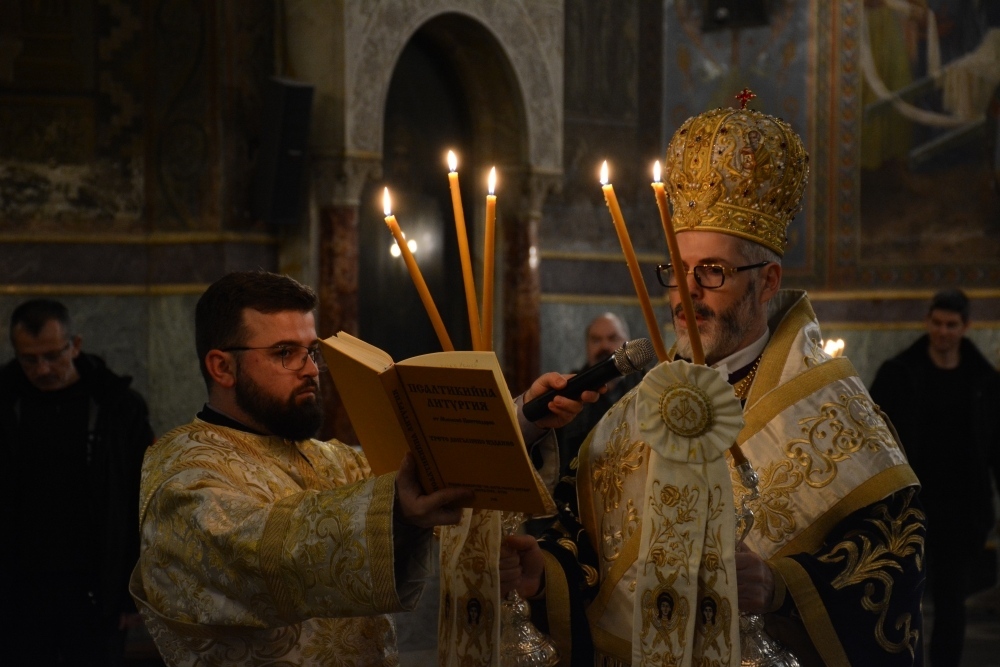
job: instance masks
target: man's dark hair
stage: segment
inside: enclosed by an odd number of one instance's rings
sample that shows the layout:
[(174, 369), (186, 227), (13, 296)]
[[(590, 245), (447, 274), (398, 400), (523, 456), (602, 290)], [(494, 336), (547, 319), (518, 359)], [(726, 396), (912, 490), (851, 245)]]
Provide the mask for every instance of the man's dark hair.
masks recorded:
[(959, 289), (948, 289), (937, 292), (932, 299), (928, 310), (928, 314), (935, 310), (943, 310), (959, 314), (964, 324), (968, 322), (970, 315), (970, 307), (969, 300), (965, 293)]
[(16, 307), (11, 316), (9, 333), (12, 344), (15, 327), (20, 326), (33, 337), (37, 337), (45, 325), (50, 321), (55, 320), (61, 323), (69, 336), (71, 321), (69, 312), (65, 305), (55, 300), (40, 298), (27, 301)]
[(207, 386), (211, 387), (211, 378), (205, 364), (205, 357), (210, 350), (244, 345), (248, 337), (243, 318), (243, 310), (250, 309), (267, 314), (290, 311), (299, 312), (310, 312), (315, 308), (317, 300), (313, 290), (289, 277), (260, 270), (230, 273), (212, 284), (197, 301), (195, 317), (195, 336), (200, 368)]

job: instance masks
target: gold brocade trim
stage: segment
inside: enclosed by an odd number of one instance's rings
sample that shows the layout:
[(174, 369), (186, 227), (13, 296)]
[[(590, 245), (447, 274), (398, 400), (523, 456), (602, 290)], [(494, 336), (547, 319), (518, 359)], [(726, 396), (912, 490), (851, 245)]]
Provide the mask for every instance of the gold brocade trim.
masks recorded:
[(304, 452), (295, 447), (297, 454), (295, 461), (297, 470), (298, 470), (306, 489), (317, 490), (324, 490), (329, 488), (329, 484), (325, 483), (316, 473), (313, 462), (307, 458)]
[[(162, 436), (147, 451), (143, 468), (150, 471), (148, 477), (142, 480), (139, 522), (141, 527), (150, 502), (161, 485), (182, 471), (192, 469), (211, 471), (235, 485), (247, 495), (256, 495), (257, 491), (235, 476), (229, 468), (214, 461), (207, 461), (199, 456), (193, 460), (175, 458), (173, 463), (167, 469), (162, 466), (164, 457), (171, 458), (175, 450), (171, 448), (161, 455), (162, 448), (182, 437), (187, 437), (190, 442), (181, 448), (187, 449), (191, 446), (204, 446), (220, 450), (232, 449), (248, 456), (255, 462), (275, 472), (272, 466), (274, 458), (266, 449), (269, 440), (276, 437), (249, 434), (239, 430), (212, 424), (195, 418), (191, 423), (173, 429)], [(198, 439), (193, 434), (209, 433), (224, 439), (216, 442)], [(153, 458), (158, 456), (160, 465), (147, 465)], [(294, 486), (300, 486), (293, 481)]]
[(733, 384), (733, 390), (736, 397), (741, 400), (746, 398), (750, 388), (756, 376), (757, 371), (760, 365), (762, 357), (758, 356), (747, 375), (742, 378)]
[(789, 356), (793, 344), (800, 331), (807, 325), (817, 319), (805, 292), (802, 292), (796, 301), (780, 321), (765, 349), (756, 380), (749, 390), (746, 406), (753, 406), (764, 395), (778, 386), (785, 363)]
[[(839, 357), (809, 369), (771, 392), (744, 412), (745, 425), (738, 435), (736, 441), (740, 446), (756, 434), (783, 411), (801, 401), (805, 396), (809, 396), (834, 382), (846, 379), (857, 375), (852, 363), (846, 357)], [(755, 383), (750, 390), (751, 395), (756, 394), (759, 383)], [(758, 373), (758, 378), (762, 378), (764, 371)]]
[(899, 464), (882, 471), (865, 481), (816, 519), (812, 524), (783, 546), (771, 558), (771, 562), (791, 554), (804, 552), (811, 553), (822, 545), (824, 538), (837, 523), (850, 514), (862, 508), (872, 504), (906, 487), (919, 485), (918, 479), (908, 464)]
[(199, 461), (184, 461), (177, 463), (157, 477), (156, 486), (150, 486), (149, 490), (142, 499), (139, 517), (140, 530), (151, 501), (156, 493), (163, 484), (174, 476), (185, 470), (204, 470), (214, 472), (222, 478), (230, 478), (232, 471), (227, 467), (214, 462)]
[(602, 583), (597, 596), (587, 610), (587, 614), (593, 628), (603, 615), (616, 587), (638, 557), (639, 553), (642, 529), (640, 524), (636, 529), (625, 544), (618, 558), (609, 570), (607, 575)]
[[(578, 503), (581, 523), (585, 528), (595, 554), (600, 554), (599, 543), (599, 531), (597, 522), (592, 510), (594, 506), (593, 493), (593, 485), (589, 483), (577, 483), (577, 489)], [(593, 438), (594, 431), (592, 430), (585, 439), (578, 451), (578, 469), (577, 480), (590, 480), (592, 475), (589, 452)]]
[(290, 589), (285, 585), (281, 571), (284, 538), (288, 534), (294, 512), (302, 499), (302, 493), (283, 498), (275, 503), (265, 522), (260, 545), (260, 560), (263, 579), (273, 599), (278, 613), (290, 622), (294, 622), (295, 617), (296, 601), (293, 601)]
[(788, 588), (795, 591), (796, 605), (801, 615), (810, 639), (827, 667), (851, 667), (845, 650), (835, 631), (831, 620), (820, 595), (814, 586), (808, 574), (799, 563), (791, 559), (783, 559), (772, 563), (778, 573), (785, 582)]
[(543, 550), (545, 577), (545, 602), (549, 627), (549, 634), (556, 645), (561, 664), (568, 665), (572, 663), (572, 631), (569, 620), (571, 612), (569, 588), (564, 571), (555, 556), (549, 552)]
[(392, 608), (398, 606), (394, 572), (393, 538), (385, 539), (385, 536), (393, 536), (392, 518), (395, 495), (395, 474), (386, 474), (375, 478), (368, 510), (366, 514), (366, 537), (371, 563), (372, 588), (373, 598), (377, 607)]
[[(890, 516), (886, 502), (873, 507), (874, 516), (867, 519), (885, 538), (884, 543), (873, 543), (866, 539), (856, 542), (849, 536), (833, 547), (829, 552), (818, 557), (819, 562), (841, 565), (845, 568), (830, 582), (834, 589), (841, 590), (850, 586), (864, 589), (861, 605), (863, 610), (878, 615), (875, 632), (875, 641), (886, 653), (895, 654), (906, 652), (913, 658), (921, 641), (920, 630), (914, 627), (913, 615), (908, 611), (902, 612), (892, 619), (888, 619), (894, 584), (893, 578), (885, 573), (900, 567), (896, 559), (901, 561), (913, 556), (919, 567), (924, 551), (924, 539), (920, 532), (925, 515), (919, 510), (909, 505), (916, 492), (912, 487), (906, 494), (906, 501), (898, 516)], [(904, 636), (897, 643), (890, 639), (886, 630), (889, 625)]]
[[(185, 643), (185, 648), (189, 648), (189, 640), (194, 639), (214, 640), (219, 638), (220, 632), (218, 626), (201, 623), (190, 623), (178, 620), (165, 616), (158, 611), (149, 602), (142, 584), (142, 578), (139, 564), (136, 566), (129, 583), (129, 592), (141, 608), (145, 609), (147, 613), (161, 623), (171, 632)], [(224, 626), (224, 630), (227, 637), (245, 638), (251, 640), (260, 634), (261, 629), (247, 626)]]

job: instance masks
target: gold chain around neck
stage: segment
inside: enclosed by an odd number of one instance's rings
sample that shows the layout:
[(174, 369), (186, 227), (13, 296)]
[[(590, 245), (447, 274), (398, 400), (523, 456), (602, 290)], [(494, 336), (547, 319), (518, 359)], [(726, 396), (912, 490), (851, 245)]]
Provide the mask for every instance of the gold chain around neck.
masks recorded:
[(746, 399), (754, 379), (762, 357), (762, 354), (754, 361), (753, 365), (747, 375), (742, 378), (733, 385), (734, 392), (737, 398), (741, 400)]

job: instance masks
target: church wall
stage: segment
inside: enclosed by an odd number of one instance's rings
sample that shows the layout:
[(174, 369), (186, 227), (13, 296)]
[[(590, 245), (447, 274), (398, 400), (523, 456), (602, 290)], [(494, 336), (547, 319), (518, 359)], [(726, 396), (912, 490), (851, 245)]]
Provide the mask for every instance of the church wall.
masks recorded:
[[(804, 208), (788, 229), (791, 245), (784, 258), (784, 285), (809, 291), (825, 336), (846, 338), (848, 354), (865, 380), (873, 378), (879, 363), (919, 336), (927, 302), (936, 289), (961, 285), (973, 299), (974, 337), (991, 360), (1000, 365), (996, 341), (1000, 326), (1000, 256), (987, 251), (1000, 220), (968, 221), (968, 210), (949, 211), (963, 216), (950, 224), (937, 220), (933, 229), (912, 222), (861, 222), (862, 197), (877, 200), (881, 193), (861, 192), (862, 83), (858, 60), (862, 1), (814, 0), (810, 2), (770, 2), (767, 26), (704, 33), (696, 2), (639, 2), (609, 4), (566, 2), (566, 64), (564, 180), (562, 192), (548, 201), (540, 233), (543, 350), (542, 369), (576, 369), (583, 359), (583, 329), (594, 315), (608, 309), (623, 315), (636, 337), (647, 331), (596, 176), (600, 161), (609, 159), (611, 175), (661, 328), (669, 328), (669, 313), (654, 271), (655, 263), (669, 261), (649, 183), (651, 162), (663, 156), (669, 137), (686, 118), (713, 107), (735, 104), (733, 95), (746, 85), (758, 95), (748, 106), (786, 119), (800, 133), (811, 155), (811, 175)], [(973, 255), (961, 250), (971, 237), (964, 229), (978, 224), (986, 238)], [(898, 235), (882, 231), (874, 238), (871, 230), (892, 227)], [(877, 253), (876, 243), (892, 252)]]
[(147, 397), (156, 434), (190, 419), (205, 397), (192, 342), (194, 301), (207, 285), (229, 270), (279, 266), (279, 232), (255, 220), (250, 212), (251, 181), (260, 134), (263, 82), (273, 71), (273, 3), (262, 0), (230, 2), (99, 0), (47, 4), (21, 0), (0, 3), (0, 318), (3, 328), (0, 358), (9, 359), (12, 353), (6, 333), (10, 313), (19, 302), (40, 295), (65, 301), (88, 352), (104, 355), (113, 371), (134, 376), (134, 387)]
[[(697, 28), (696, 3), (653, 0), (496, 3), (429, 1), (406, 3), (330, 2), (343, 25), (340, 87), (333, 129), (317, 120), (325, 156), (345, 149), (381, 155), (381, 88), (366, 86), (371, 65), (381, 63), (386, 87), (397, 52), (422, 22), (447, 10), (473, 17), (494, 32), (525, 85), (526, 114), (537, 137), (529, 151), (534, 165), (562, 175), (561, 189), (544, 203), (537, 247), (541, 293), (541, 370), (570, 370), (582, 363), (584, 326), (599, 311), (619, 311), (637, 337), (646, 330), (597, 179), (597, 169), (605, 158), (662, 327), (670, 320), (652, 268), (667, 257), (651, 189), (649, 169), (680, 122), (748, 85), (759, 94), (750, 106), (787, 118), (804, 135), (814, 160), (808, 203), (790, 230), (795, 242), (786, 259), (786, 285), (810, 290), (826, 337), (842, 337), (863, 378), (871, 378), (878, 363), (918, 335), (925, 302), (935, 288), (960, 283), (973, 296), (974, 337), (991, 360), (1000, 362), (1000, 257), (977, 254), (969, 260), (944, 232), (861, 218), (870, 197), (858, 177), (864, 109), (855, 51), (862, 0), (774, 1), (770, 26), (705, 35)], [(235, 2), (86, 0), (72, 3), (5, 2), (0, 5), (0, 310), (4, 318), (21, 299), (44, 294), (67, 300), (86, 338), (85, 349), (106, 354), (115, 370), (132, 374), (150, 401), (158, 432), (184, 420), (205, 394), (188, 345), (194, 301), (206, 285), (227, 270), (260, 266), (315, 277), (316, 227), (270, 228), (251, 217), (248, 202), (260, 127), (263, 80), (277, 71), (295, 44), (278, 44), (274, 4), (261, 0)], [(517, 47), (518, 26), (533, 25), (537, 52)], [(391, 53), (377, 53), (389, 35), (399, 42)], [(4, 335), (0, 350), (6, 358), (10, 349)]]
[[(205, 401), (206, 396), (196, 357), (192, 319), (197, 295), (128, 295), (63, 293), (44, 295), (62, 301), (69, 308), (73, 324), (72, 333), (83, 337), (83, 352), (101, 356), (115, 373), (133, 377), (132, 387), (145, 397), (151, 413), (151, 423), (156, 436), (189, 421)], [(28, 296), (0, 296), (0, 320), (3, 324), (3, 334), (0, 338), (0, 359), (12, 359), (13, 352), (6, 329), (13, 309)]]

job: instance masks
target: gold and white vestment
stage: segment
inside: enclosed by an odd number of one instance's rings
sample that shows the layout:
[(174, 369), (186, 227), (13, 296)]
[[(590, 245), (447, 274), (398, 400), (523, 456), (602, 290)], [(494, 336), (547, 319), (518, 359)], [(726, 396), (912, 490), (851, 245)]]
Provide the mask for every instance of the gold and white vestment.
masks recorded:
[(365, 457), (343, 443), (312, 440), (292, 441), (272, 436), (260, 436), (198, 419), (163, 436), (148, 452), (143, 467), (140, 514), (141, 554), (130, 587), (157, 647), (169, 666), (217, 665), (248, 667), (252, 665), (398, 665), (394, 622), (388, 613), (412, 609), (421, 591), (429, 560), (431, 532), (393, 526), (394, 474), (372, 478)]

